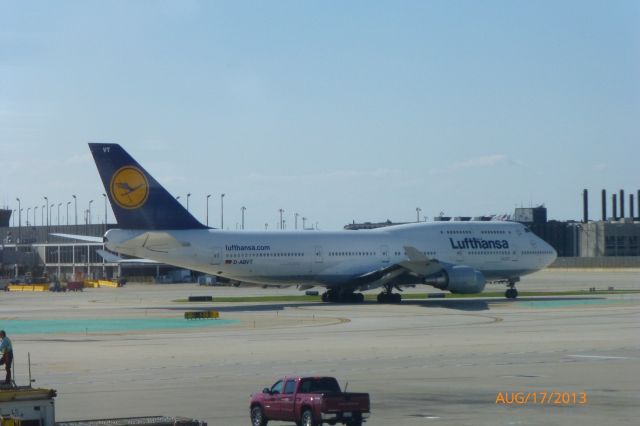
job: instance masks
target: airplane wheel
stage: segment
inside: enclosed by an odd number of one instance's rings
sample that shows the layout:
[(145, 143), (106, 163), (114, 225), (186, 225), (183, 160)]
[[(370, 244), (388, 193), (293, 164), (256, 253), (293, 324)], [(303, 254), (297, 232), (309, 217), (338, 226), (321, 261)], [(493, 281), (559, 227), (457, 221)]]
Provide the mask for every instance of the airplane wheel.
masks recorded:
[(391, 296), (392, 303), (401, 303), (402, 297), (399, 293), (393, 293)]
[(354, 293), (354, 301), (357, 303), (363, 303), (364, 301), (364, 295), (361, 293)]
[(517, 289), (513, 288), (510, 288), (506, 290), (505, 295), (506, 298), (513, 299), (517, 298), (518, 293)]
[(377, 302), (380, 303), (385, 303), (386, 301), (386, 293), (379, 293), (377, 296)]
[(321, 298), (322, 302), (328, 302), (328, 294), (329, 293), (325, 292), (323, 294), (322, 292)]

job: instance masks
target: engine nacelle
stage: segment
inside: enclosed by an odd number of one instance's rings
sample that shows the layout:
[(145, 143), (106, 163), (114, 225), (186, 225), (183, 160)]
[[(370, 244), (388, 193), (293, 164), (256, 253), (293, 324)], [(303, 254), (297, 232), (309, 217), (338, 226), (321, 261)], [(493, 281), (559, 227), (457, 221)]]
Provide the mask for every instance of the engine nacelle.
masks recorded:
[(479, 271), (468, 266), (454, 266), (443, 270), (442, 272), (434, 276), (426, 278), (424, 283), (435, 287), (439, 289), (451, 291), (451, 293), (468, 294), (480, 293), (484, 289), (486, 282), (484, 275)]

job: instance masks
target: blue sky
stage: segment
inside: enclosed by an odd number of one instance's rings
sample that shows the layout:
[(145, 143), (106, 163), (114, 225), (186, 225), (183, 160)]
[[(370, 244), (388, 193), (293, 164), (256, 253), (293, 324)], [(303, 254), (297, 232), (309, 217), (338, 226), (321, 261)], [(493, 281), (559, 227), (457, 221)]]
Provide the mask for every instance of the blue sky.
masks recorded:
[(581, 189), (591, 189), (591, 217), (599, 217), (599, 190), (640, 190), (640, 1), (415, 1), (392, 2), (230, 1), (0, 1), (0, 205), (16, 208), (19, 196), (25, 209), (43, 204), (43, 195), (63, 209), (76, 193), (80, 210), (93, 198), (94, 222), (103, 221), (103, 190), (86, 145), (87, 141), (120, 143), (172, 193), (184, 199), (191, 192), (190, 209), (204, 223), (206, 194), (212, 194), (209, 223), (219, 225), (219, 193), (225, 193), (225, 226), (233, 230), (240, 221), (240, 206), (246, 206), (247, 229), (275, 228), (282, 207), (290, 230), (297, 212), (322, 229), (337, 229), (352, 221), (415, 220), (417, 206), (428, 219), (442, 212), (451, 216), (511, 213), (516, 206), (547, 205), (551, 219), (581, 218)]

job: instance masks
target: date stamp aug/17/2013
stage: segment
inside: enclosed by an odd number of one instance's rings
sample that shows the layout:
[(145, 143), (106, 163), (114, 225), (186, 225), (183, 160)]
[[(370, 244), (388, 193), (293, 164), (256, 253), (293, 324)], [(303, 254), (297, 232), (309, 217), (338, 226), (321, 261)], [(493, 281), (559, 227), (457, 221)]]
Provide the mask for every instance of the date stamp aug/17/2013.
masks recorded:
[(585, 391), (567, 391), (549, 390), (547, 391), (517, 391), (513, 392), (505, 391), (498, 392), (495, 400), (495, 404), (506, 405), (554, 405), (558, 406), (581, 405), (588, 405), (587, 395)]

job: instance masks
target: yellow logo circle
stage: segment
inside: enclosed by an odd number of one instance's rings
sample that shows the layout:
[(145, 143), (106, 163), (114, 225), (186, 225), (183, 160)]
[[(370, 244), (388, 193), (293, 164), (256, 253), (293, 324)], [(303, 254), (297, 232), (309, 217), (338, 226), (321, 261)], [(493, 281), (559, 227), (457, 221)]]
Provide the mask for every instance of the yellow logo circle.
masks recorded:
[(125, 166), (116, 171), (112, 177), (110, 185), (110, 190), (112, 198), (120, 207), (127, 209), (135, 209), (141, 207), (147, 200), (149, 193), (149, 186), (148, 181), (144, 173), (137, 168), (132, 166)]

